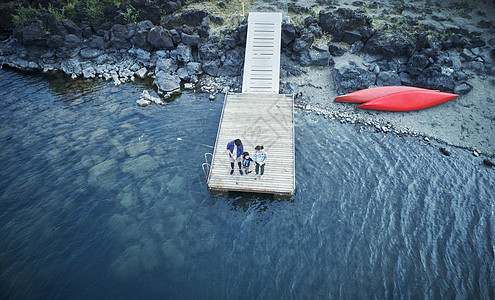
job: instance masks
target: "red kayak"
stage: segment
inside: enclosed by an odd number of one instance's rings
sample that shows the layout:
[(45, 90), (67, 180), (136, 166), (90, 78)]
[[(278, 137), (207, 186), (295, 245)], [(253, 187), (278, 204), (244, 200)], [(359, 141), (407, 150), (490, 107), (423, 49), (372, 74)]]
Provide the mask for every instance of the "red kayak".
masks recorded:
[(363, 103), (385, 96), (392, 94), (406, 91), (417, 90), (427, 90), (421, 88), (405, 86), (385, 86), (381, 87), (377, 87), (361, 90), (344, 95), (338, 97), (333, 100), (336, 102), (361, 103)]
[(375, 110), (396, 111), (407, 111), (418, 110), (437, 105), (458, 97), (459, 95), (428, 90), (411, 90), (390, 94), (359, 105), (358, 108)]

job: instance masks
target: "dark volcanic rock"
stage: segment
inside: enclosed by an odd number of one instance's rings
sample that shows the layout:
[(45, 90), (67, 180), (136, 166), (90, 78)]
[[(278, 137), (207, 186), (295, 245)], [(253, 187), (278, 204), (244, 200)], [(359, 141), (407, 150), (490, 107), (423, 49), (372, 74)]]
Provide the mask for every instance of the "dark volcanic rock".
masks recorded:
[(12, 12), (13, 8), (11, 4), (12, 3), (0, 3), (0, 40), (3, 40), (8, 37), (13, 30), (14, 29), (14, 25), (12, 19)]
[(494, 163), (487, 159), (484, 159), (483, 162), (484, 165), (488, 167), (494, 167), (495, 165), (495, 163)]
[(58, 48), (62, 46), (64, 42), (64, 38), (58, 35), (53, 35), (49, 37), (48, 37), (46, 41), (46, 46), (49, 48), (54, 49)]
[(218, 45), (217, 41), (215, 39), (211, 39), (199, 44), (198, 47), (199, 53), (199, 57), (203, 60), (209, 60), (207, 61), (217, 60), (219, 56), (219, 52)]
[(454, 90), (455, 84), (452, 72), (452, 69), (445, 68), (439, 65), (434, 65), (427, 68), (414, 80), (414, 84), (419, 87), (448, 92), (453, 92)]
[(200, 36), (196, 34), (190, 34), (182, 33), (182, 42), (187, 45), (194, 46), (192, 47), (197, 47), (199, 44), (200, 40)]
[(419, 54), (414, 54), (409, 60), (407, 63), (406, 67), (406, 71), (411, 75), (415, 77), (419, 75), (429, 64), (429, 59), (425, 55)]
[(345, 31), (342, 37), (342, 41), (348, 44), (353, 44), (358, 41), (360, 41), (362, 37), (360, 33), (353, 31), (348, 30), (346, 31)]
[(318, 42), (311, 50), (310, 48), (309, 55), (310, 65), (319, 66), (327, 66), (329, 65), (329, 61), (330, 55), (328, 44), (323, 42)]
[(110, 33), (110, 45), (115, 48), (118, 49), (129, 49), (131, 46), (130, 42), (128, 38), (128, 34), (129, 32), (127, 26), (120, 24), (116, 24), (111, 28)]
[(169, 1), (158, 1), (156, 2), (161, 3), (161, 5), (167, 14), (171, 14), (174, 12), (178, 10), (182, 7), (183, 1), (179, 0), (174, 0), (176, 1), (167, 0)]
[(63, 25), (69, 34), (73, 34), (81, 38), (82, 36), (82, 29), (70, 19), (67, 19), (62, 21), (63, 23)]
[(294, 52), (302, 52), (308, 50), (311, 46), (314, 40), (314, 37), (311, 32), (310, 32), (306, 29), (301, 32), (300, 37), (296, 38), (294, 42), (292, 47)]
[(386, 72), (381, 72), (377, 75), (377, 79), (376, 82), (377, 86), (397, 86), (401, 85), (401, 79), (397, 72), (393, 71), (384, 71)]
[(416, 49), (416, 46), (411, 37), (406, 34), (399, 34), (395, 32), (391, 33), (385, 30), (380, 30), (373, 35), (366, 43), (363, 49), (364, 52), (374, 55), (380, 55), (385, 58), (391, 58), (399, 56), (405, 56), (409, 57), (413, 54)]
[(451, 152), (450, 149), (443, 147), (442, 147), (439, 149), (442, 154), (446, 156), (451, 156)]
[(462, 84), (455, 87), (454, 92), (456, 94), (460, 95), (464, 95), (468, 93), (472, 90), (472, 86), (471, 86), (466, 83), (462, 83)]
[(187, 45), (182, 45), (182, 44), (177, 46), (176, 50), (172, 50), (171, 52), (171, 56), (173, 55), (172, 52), (174, 51), (176, 52), (176, 56), (177, 62), (184, 64), (186, 64), (192, 61), (193, 61), (192, 50), (191, 52), (191, 47)]
[(344, 55), (347, 50), (344, 48), (340, 46), (334, 44), (330, 44), (329, 47), (329, 51), (332, 56), (340, 56)]
[(218, 76), (219, 66), (219, 61), (206, 61), (202, 63), (202, 68), (204, 72), (205, 73), (211, 76)]
[(362, 68), (361, 68), (351, 61), (347, 64), (337, 65), (334, 68), (333, 74), (338, 94), (340, 95), (359, 90), (368, 88), (373, 85), (374, 85), (376, 76), (371, 72)]
[[(363, 14), (352, 9), (344, 8), (340, 8), (333, 12), (329, 12), (319, 11), (319, 24), (323, 31), (327, 32), (332, 34), (332, 40), (336, 42), (343, 41), (345, 32), (361, 33), (361, 27), (371, 27), (372, 21), (370, 17)], [(353, 34), (351, 40), (354, 40), (357, 36)]]
[(237, 40), (237, 45), (242, 45), (242, 46), (246, 44), (247, 34), (247, 24), (241, 24), (241, 25), (237, 27), (238, 28), (234, 31), (233, 38)]
[(173, 92), (179, 90), (180, 90), (180, 83), (181, 81), (178, 75), (163, 71), (159, 71), (155, 76), (154, 84), (158, 87), (159, 92)]
[(155, 26), (149, 31), (148, 36), (148, 41), (151, 45), (157, 49), (172, 49), (174, 48), (174, 44), (171, 36), (168, 30), (160, 26)]
[(90, 59), (95, 58), (103, 54), (103, 51), (99, 49), (89, 48), (83, 48), (80, 52), (81, 57), (85, 59)]
[(182, 20), (178, 17), (175, 15), (166, 15), (160, 22), (160, 26), (161, 26), (166, 29), (173, 29), (179, 27), (181, 24), (182, 26)]
[(286, 47), (287, 46), (292, 42), (293, 42), (296, 37), (297, 37), (295, 25), (288, 23), (283, 23), (282, 25), (281, 38), (282, 47)]
[(34, 22), (29, 25), (23, 28), (22, 31), (22, 42), (24, 45), (45, 44), (45, 41), (44, 41), (46, 34), (45, 30), (42, 28), (42, 24), (39, 22)]
[(182, 12), (181, 17), (182, 21), (187, 25), (196, 26), (200, 25), (202, 21), (208, 14), (205, 10), (192, 9), (190, 10), (186, 10)]
[(241, 71), (244, 60), (244, 49), (236, 48), (225, 52), (221, 59), (224, 62), (219, 70), (219, 74), (229, 76), (237, 76), (241, 75)]

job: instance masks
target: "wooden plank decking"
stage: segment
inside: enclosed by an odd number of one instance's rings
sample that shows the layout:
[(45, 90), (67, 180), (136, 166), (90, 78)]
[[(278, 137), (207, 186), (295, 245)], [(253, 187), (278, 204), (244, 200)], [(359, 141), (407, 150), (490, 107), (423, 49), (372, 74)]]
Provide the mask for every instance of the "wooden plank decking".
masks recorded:
[[(208, 188), (213, 191), (237, 191), (292, 195), (295, 191), (295, 165), (293, 95), (279, 95), (281, 25), (282, 13), (249, 13), (248, 28), (244, 69), (242, 94), (226, 94), (221, 117), (214, 151), (207, 181)], [(245, 150), (253, 157), (255, 145), (263, 145), (268, 156), (263, 178), (259, 180), (254, 180), (254, 162), (252, 168), (253, 172), (248, 175), (240, 175), (237, 165), (233, 175), (230, 175), (230, 161), (226, 147), (227, 143), (238, 138), (242, 140)]]
[[(225, 100), (208, 181), (209, 190), (226, 191), (236, 191), (255, 192), (293, 195), (295, 188), (294, 132), (293, 119), (293, 95), (269, 94), (244, 94), (226, 94)], [(253, 173), (246, 175), (240, 175), (237, 166), (233, 175), (230, 175), (230, 162), (226, 147), (227, 143), (237, 138), (241, 139), (244, 146), (244, 151), (248, 151), (253, 157), (254, 147), (259, 144), (263, 145), (268, 156), (265, 169), (265, 174), (261, 180), (254, 180), (254, 166), (252, 167)]]

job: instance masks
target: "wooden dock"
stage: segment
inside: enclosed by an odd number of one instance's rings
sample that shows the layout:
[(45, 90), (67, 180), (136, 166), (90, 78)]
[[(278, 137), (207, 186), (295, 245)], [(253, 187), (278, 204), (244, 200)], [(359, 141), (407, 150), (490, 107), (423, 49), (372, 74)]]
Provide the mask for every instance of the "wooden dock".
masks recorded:
[[(280, 51), (281, 13), (250, 13), (248, 21), (248, 29), (242, 93), (227, 93), (225, 97), (216, 140), (215, 148), (207, 177), (208, 188), (212, 191), (226, 192), (230, 191), (253, 192), (286, 195), (293, 195), (295, 191), (295, 158), (294, 135), (294, 101), (292, 95), (279, 94)], [(254, 161), (251, 168), (253, 172), (249, 174), (241, 175), (236, 164), (234, 174), (230, 175), (231, 166), (227, 150), (227, 143), (236, 139), (241, 139), (245, 150), (253, 157), (255, 145), (263, 145), (268, 156), (266, 163), (265, 172), (261, 179), (255, 180)]]

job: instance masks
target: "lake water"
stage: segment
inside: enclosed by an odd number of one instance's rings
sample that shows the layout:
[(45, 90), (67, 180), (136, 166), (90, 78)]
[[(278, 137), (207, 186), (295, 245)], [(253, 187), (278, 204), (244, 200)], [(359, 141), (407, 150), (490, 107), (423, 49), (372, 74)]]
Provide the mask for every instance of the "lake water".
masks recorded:
[(308, 112), (296, 111), (296, 195), (291, 199), (276, 199), (262, 195), (211, 196), (207, 190), (201, 168), (204, 153), (212, 151), (224, 97), (210, 102), (207, 95), (187, 93), (167, 105), (138, 108), (135, 102), (142, 91), (150, 88), (144, 83), (129, 83), (115, 88), (112, 83), (66, 79), (62, 77), (21, 73), (3, 68), (0, 72), (0, 237), (0, 297), (14, 299), (322, 299), (448, 298), (495, 299), (495, 170), (481, 165), (482, 158), (474, 158), (467, 150), (453, 149), (450, 158), (441, 154), (436, 143), (427, 144), (418, 138), (376, 133), (369, 128), (332, 121)]

